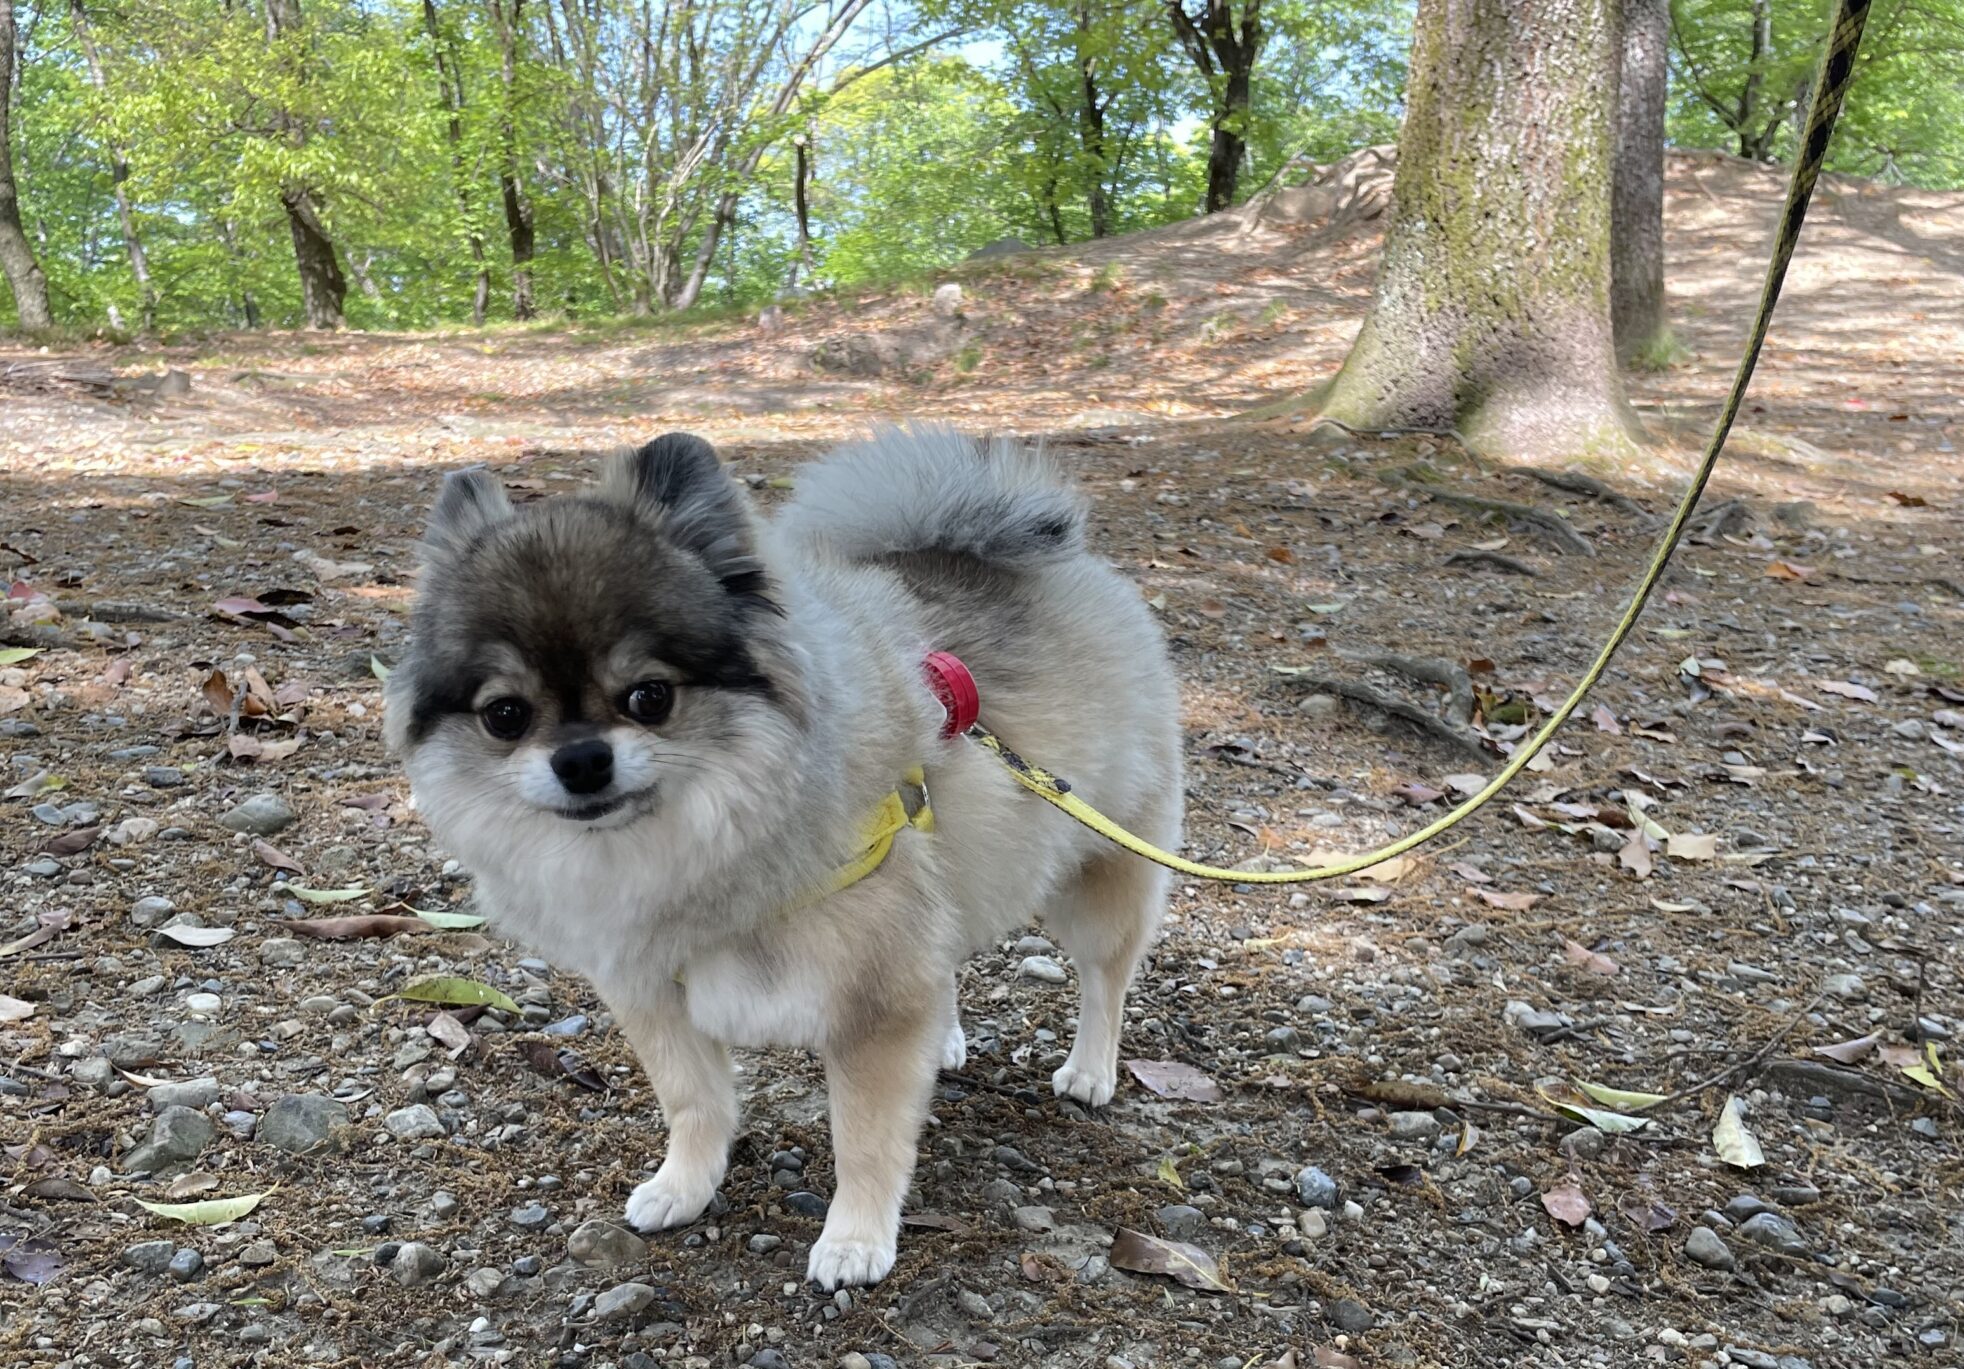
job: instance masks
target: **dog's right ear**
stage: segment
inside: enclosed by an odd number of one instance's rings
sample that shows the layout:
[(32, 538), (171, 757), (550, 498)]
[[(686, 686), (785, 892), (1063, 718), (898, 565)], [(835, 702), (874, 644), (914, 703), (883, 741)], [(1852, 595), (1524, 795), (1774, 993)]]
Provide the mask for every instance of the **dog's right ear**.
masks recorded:
[(485, 532), (513, 516), (513, 509), (500, 483), (484, 466), (454, 471), (445, 478), (424, 537), (423, 546), (426, 560), (435, 561), (462, 555)]

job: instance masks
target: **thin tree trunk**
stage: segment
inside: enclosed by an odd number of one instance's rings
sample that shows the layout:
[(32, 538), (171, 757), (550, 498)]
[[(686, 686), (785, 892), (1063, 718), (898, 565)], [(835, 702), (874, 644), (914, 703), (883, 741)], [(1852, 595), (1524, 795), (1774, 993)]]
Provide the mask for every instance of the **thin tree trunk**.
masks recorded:
[[(220, 239), (233, 263), (234, 273), (242, 282), (245, 277), (246, 262), (239, 248), (234, 227), (230, 219), (220, 218), (217, 222)], [(249, 287), (241, 284), (239, 291), (240, 310), (245, 329), (256, 330), (260, 325), (260, 317), (255, 297)]]
[[(689, 308), (698, 300), (723, 232), (735, 221), (741, 188), (749, 184), (769, 147), (761, 138), (734, 170), (729, 183), (739, 188), (720, 193), (713, 214), (706, 228), (689, 276), (673, 300), (668, 301), (669, 307), (680, 310)], [(825, 28), (811, 40), (783, 80), (765, 117), (778, 120), (791, 108), (805, 80), (865, 10), (872, 0), (842, 0)]]
[[(123, 147), (111, 145), (112, 190), (130, 269), (140, 297), (142, 331), (147, 334), (154, 331), (158, 298), (152, 281), (146, 252), (138, 231), (126, 184), (130, 173), (128, 155)], [(106, 75), (83, 0), (70, 0), (71, 23), (84, 59), (91, 83), (100, 96), (107, 93)]]
[(462, 148), (463, 133), (462, 117), (465, 101), (461, 66), (454, 47), (443, 32), (434, 0), (423, 0), (423, 12), (426, 31), (431, 39), (439, 86), (447, 114), (447, 135), (450, 146), (455, 192), (465, 224), (468, 247), (476, 267), (472, 314), (473, 324), (481, 327), (485, 320), (491, 285), (482, 235), (475, 226)]
[(1175, 33), (1210, 92), (1213, 104), (1205, 213), (1213, 213), (1231, 206), (1235, 201), (1239, 171), (1246, 154), (1246, 133), (1251, 105), (1252, 72), (1268, 35), (1259, 22), (1261, 0), (1244, 0), (1241, 19), (1236, 23), (1230, 0), (1207, 0), (1199, 17), (1188, 15), (1185, 0), (1167, 0), (1167, 11)]
[(281, 191), (281, 202), (285, 211), (295, 252), (296, 266), (302, 290), (304, 312), (308, 328), (328, 331), (345, 326), (344, 308), (347, 286), (333, 242), (318, 215), (312, 192), (302, 184)]
[(801, 132), (792, 138), (795, 155), (794, 203), (796, 226), (797, 261), (794, 265), (792, 276), (793, 285), (797, 280), (800, 267), (808, 281), (816, 274), (811, 242), (809, 203), (809, 187), (813, 157), (809, 137)]
[(502, 163), (500, 171), (501, 194), (512, 261), (512, 287), (514, 316), (521, 321), (532, 318), (535, 312), (531, 266), (536, 251), (533, 213), (521, 181), (513, 107), (521, 23), (525, 0), (493, 0), (489, 5), (499, 32), (502, 64), (501, 73), (503, 100), (500, 129)]
[[(282, 187), (280, 198), (288, 220), (302, 292), (305, 320), (310, 329), (331, 330), (346, 326), (343, 310), (347, 287), (333, 242), (320, 215), (316, 192), (303, 181), (294, 181)], [(270, 42), (298, 33), (302, 25), (301, 0), (266, 0), (266, 32)], [(275, 116), (286, 135), (298, 146), (307, 142), (307, 130), (283, 110)]]
[(1740, 156), (1753, 160), (1765, 160), (1767, 139), (1754, 130), (1761, 122), (1759, 115), (1759, 96), (1764, 84), (1764, 64), (1768, 59), (1772, 46), (1771, 0), (1752, 0), (1749, 58), (1746, 77), (1740, 93), (1734, 126), (1739, 136)]
[(1105, 101), (1101, 96), (1095, 73), (1095, 55), (1088, 50), (1091, 25), (1088, 7), (1081, 0), (1077, 12), (1079, 31), (1077, 58), (1080, 92), (1077, 120), (1080, 142), (1091, 171), (1086, 197), (1092, 237), (1097, 240), (1111, 234), (1110, 206), (1105, 181), (1107, 172), (1104, 117)]
[(1477, 451), (1529, 457), (1621, 456), (1632, 451), (1633, 421), (1623, 400), (1612, 346), (1609, 239), (1617, 66), (1615, 0), (1421, 0), (1415, 24), (1406, 113), (1394, 186), (1395, 208), (1370, 314), (1322, 403), (1322, 413), (1358, 428), (1456, 430)]
[(1669, 0), (1624, 0), (1611, 217), (1612, 322), (1618, 357), (1625, 363), (1654, 353), (1666, 340), (1664, 281), (1664, 151), (1669, 32)]
[(11, 150), (11, 99), (16, 46), (16, 30), (13, 0), (0, 0), (0, 273), (4, 273), (13, 294), (18, 320), (23, 329), (43, 329), (53, 326), (46, 278), (23, 228)]

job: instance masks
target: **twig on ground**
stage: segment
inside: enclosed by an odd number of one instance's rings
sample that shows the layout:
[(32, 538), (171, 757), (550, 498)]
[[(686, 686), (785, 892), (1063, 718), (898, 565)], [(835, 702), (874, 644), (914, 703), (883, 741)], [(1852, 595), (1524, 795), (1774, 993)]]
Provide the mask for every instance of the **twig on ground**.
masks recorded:
[(1452, 725), (1409, 702), (1386, 694), (1361, 682), (1301, 675), (1287, 677), (1310, 691), (1329, 693), (1372, 707), (1410, 723), (1432, 737), (1452, 745), (1468, 754), (1485, 758), (1488, 753), (1479, 738)]
[(1469, 725), (1473, 716), (1474, 696), (1471, 681), (1467, 671), (1455, 662), (1443, 658), (1403, 656), (1397, 653), (1339, 650), (1336, 654), (1345, 660), (1396, 673), (1425, 682), (1439, 685), (1449, 692), (1455, 720)]
[(1757, 1070), (1809, 1014), (1813, 1013), (1825, 999), (1825, 992), (1817, 995), (1760, 1048), (1747, 1057), (1702, 1081), (1679, 1090), (1670, 1095), (1647, 1111), (1660, 1110), (1684, 1099), (1698, 1095), (1720, 1084)]
[(1490, 566), (1503, 572), (1533, 578), (1538, 574), (1533, 568), (1518, 560), (1493, 551), (1481, 550), (1457, 551), (1446, 558), (1445, 565), (1465, 564)]
[(1529, 477), (1555, 488), (1593, 498), (1639, 517), (1647, 517), (1647, 511), (1635, 501), (1594, 477), (1581, 472), (1556, 470), (1547, 468), (1523, 465), (1507, 468), (1509, 473)]
[(1580, 555), (1594, 557), (1593, 545), (1557, 513), (1530, 505), (1465, 493), (1406, 479), (1395, 482), (1401, 487), (1443, 503), (1503, 517), (1542, 530), (1560, 548)]
[(1767, 1076), (1815, 1092), (1871, 1097), (1892, 1103), (1914, 1105), (1927, 1101), (1929, 1096), (1911, 1088), (1852, 1069), (1802, 1059), (1780, 1059), (1767, 1064), (1764, 1071)]

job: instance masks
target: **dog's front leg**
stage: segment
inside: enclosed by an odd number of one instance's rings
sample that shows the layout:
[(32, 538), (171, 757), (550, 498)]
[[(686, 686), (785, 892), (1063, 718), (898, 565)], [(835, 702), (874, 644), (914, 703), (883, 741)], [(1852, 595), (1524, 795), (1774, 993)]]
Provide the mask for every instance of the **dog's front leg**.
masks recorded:
[(609, 998), (617, 1018), (644, 1067), (666, 1119), (669, 1135), (668, 1151), (655, 1176), (636, 1187), (626, 1206), (628, 1224), (646, 1232), (692, 1223), (707, 1208), (723, 1178), (738, 1119), (737, 1100), (728, 1056), (722, 1044), (698, 1030), (689, 1019), (681, 989), (663, 985), (652, 994)]
[(894, 1265), (900, 1215), (915, 1163), (917, 1144), (945, 1035), (945, 1009), (924, 1004), (917, 1012), (886, 1017), (877, 1030), (827, 1051), (826, 1070), (837, 1177), (836, 1189), (821, 1236), (809, 1253), (808, 1278), (827, 1290), (875, 1283), (886, 1275)]

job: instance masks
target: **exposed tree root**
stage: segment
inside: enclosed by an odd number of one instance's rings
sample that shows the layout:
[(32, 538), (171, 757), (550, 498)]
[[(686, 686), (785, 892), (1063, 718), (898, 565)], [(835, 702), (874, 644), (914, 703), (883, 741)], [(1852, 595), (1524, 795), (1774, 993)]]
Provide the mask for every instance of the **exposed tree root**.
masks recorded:
[(1360, 664), (1404, 675), (1410, 678), (1442, 686), (1448, 691), (1455, 720), (1469, 725), (1473, 716), (1474, 696), (1470, 676), (1464, 668), (1451, 660), (1430, 657), (1416, 658), (1393, 653), (1340, 650), (1336, 653), (1342, 658)]
[(1411, 724), (1429, 736), (1452, 746), (1470, 755), (1486, 758), (1488, 753), (1479, 737), (1447, 722), (1407, 701), (1387, 694), (1361, 682), (1301, 675), (1289, 677), (1297, 684), (1312, 692), (1328, 693), (1372, 707)]
[(1594, 557), (1594, 547), (1559, 515), (1534, 506), (1479, 496), (1404, 479), (1397, 482), (1403, 487), (1447, 504), (1499, 516), (1540, 529), (1560, 548), (1585, 556)]
[(1608, 504), (1638, 517), (1648, 517), (1647, 511), (1635, 501), (1592, 476), (1579, 472), (1524, 465), (1507, 468), (1509, 473), (1529, 477), (1555, 488), (1589, 497)]
[(1493, 551), (1479, 550), (1455, 552), (1447, 558), (1445, 564), (1450, 565), (1461, 564), (1489, 566), (1503, 572), (1532, 578), (1538, 574), (1533, 568), (1518, 560)]
[(1743, 500), (1735, 498), (1727, 500), (1702, 512), (1692, 534), (1695, 539), (1708, 542), (1746, 526), (1754, 517), (1750, 508)]

